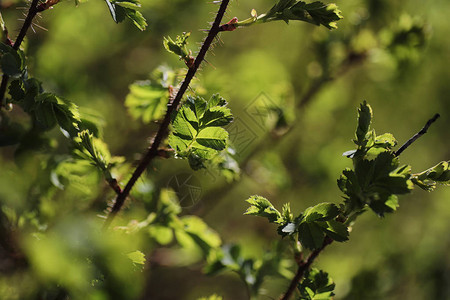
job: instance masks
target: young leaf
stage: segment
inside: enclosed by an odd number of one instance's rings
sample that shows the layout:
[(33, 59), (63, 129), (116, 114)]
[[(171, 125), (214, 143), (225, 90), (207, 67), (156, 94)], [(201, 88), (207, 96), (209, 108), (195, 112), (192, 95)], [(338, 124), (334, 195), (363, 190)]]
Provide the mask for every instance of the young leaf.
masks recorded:
[(252, 205), (248, 208), (244, 214), (248, 215), (252, 215), (264, 217), (268, 219), (272, 223), (277, 223), (282, 222), (283, 219), (280, 213), (270, 202), (270, 201), (263, 197), (259, 196), (252, 196), (245, 201)]
[(450, 161), (443, 161), (431, 168), (420, 173), (412, 175), (411, 179), (413, 183), (417, 185), (421, 188), (427, 191), (433, 191), (435, 188), (437, 183), (449, 185), (450, 183)]
[(186, 101), (176, 114), (172, 122), (172, 132), (169, 136), (169, 145), (175, 150), (177, 157), (188, 158), (191, 167), (195, 170), (205, 167), (205, 162), (212, 159), (228, 147), (228, 132), (220, 126), (224, 126), (228, 124), (232, 121), (232, 116), (230, 110), (225, 107), (226, 101), (218, 95), (214, 95), (207, 101), (200, 97), (188, 97)]
[(186, 33), (185, 31), (181, 36), (177, 36), (175, 40), (175, 42), (172, 38), (168, 37), (164, 37), (163, 44), (166, 50), (177, 55), (182, 59), (184, 60), (186, 65), (190, 67), (194, 64), (194, 59), (191, 55), (192, 51), (187, 49), (187, 44), (188, 44), (187, 40), (190, 36), (190, 32)]
[(89, 131), (85, 130), (80, 132), (74, 140), (76, 148), (76, 153), (80, 158), (85, 159), (89, 161), (94, 165), (104, 172), (108, 170), (111, 156), (107, 147), (101, 140), (96, 138)]
[(331, 220), (335, 218), (339, 213), (339, 209), (335, 204), (331, 203), (321, 203), (317, 205), (316, 206), (307, 208), (303, 214), (302, 215), (303, 217), (302, 222), (309, 222), (322, 221)]
[(310, 3), (305, 3), (304, 1), (292, 0), (279, 0), (267, 13), (257, 16), (256, 11), (253, 10), (251, 14), (251, 18), (238, 22), (234, 22), (227, 25), (231, 25), (235, 28), (241, 26), (247, 26), (258, 23), (262, 23), (281, 20), (285, 21), (287, 24), (291, 20), (297, 20), (302, 21), (319, 26), (322, 25), (329, 29), (337, 29), (336, 22), (343, 18), (340, 11), (335, 4), (325, 4), (319, 1), (317, 1)]
[(365, 100), (360, 106), (358, 110), (358, 125), (356, 131), (356, 139), (354, 140), (355, 144), (361, 147), (365, 147), (367, 143), (366, 136), (368, 134), (373, 114), (372, 112), (372, 108), (369, 106)]

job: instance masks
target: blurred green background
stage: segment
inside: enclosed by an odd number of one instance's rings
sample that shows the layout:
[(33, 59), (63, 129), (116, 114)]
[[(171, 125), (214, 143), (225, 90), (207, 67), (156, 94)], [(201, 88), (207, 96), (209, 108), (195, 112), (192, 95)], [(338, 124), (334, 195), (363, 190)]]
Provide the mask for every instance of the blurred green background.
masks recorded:
[[(294, 214), (320, 202), (341, 202), (341, 195), (336, 183), (341, 171), (352, 164), (342, 153), (353, 148), (352, 140), (356, 123), (356, 107), (365, 99), (374, 109), (374, 127), (378, 133), (391, 132), (401, 144), (413, 135), (437, 112), (442, 116), (423, 137), (401, 155), (401, 162), (412, 165), (414, 172), (422, 171), (441, 161), (450, 159), (450, 38), (449, 2), (443, 0), (430, 3), (425, 1), (350, 0), (337, 3), (344, 17), (333, 32), (301, 22), (264, 24), (222, 33), (195, 80), (206, 96), (218, 92), (228, 101), (235, 118), (231, 139), (238, 151), (237, 159), (243, 167), (239, 181), (229, 182), (215, 172), (191, 171), (185, 160), (158, 160), (148, 169), (149, 191), (170, 186), (174, 178), (190, 178), (198, 194), (193, 198), (195, 203), (184, 208), (182, 213), (199, 215), (221, 236), (223, 243), (240, 243), (246, 256), (261, 256), (278, 237), (275, 227), (262, 219), (243, 215), (247, 207), (244, 200), (254, 193), (266, 197), (279, 208), (286, 202), (291, 202)], [(145, 80), (154, 69), (163, 63), (173, 68), (184, 68), (184, 63), (163, 49), (162, 38), (191, 31), (190, 48), (195, 52), (201, 42), (218, 6), (204, 1), (174, 0), (142, 0), (142, 12), (148, 21), (148, 29), (142, 33), (127, 21), (121, 24), (114, 24), (103, 1), (90, 0), (75, 7), (73, 1), (64, 1), (42, 14), (34, 33), (30, 33), (26, 45), (30, 73), (44, 82), (44, 88), (75, 102), (86, 113), (98, 116), (104, 121), (103, 138), (113, 154), (135, 163), (145, 148), (158, 125), (133, 120), (124, 104), (129, 85), (137, 80)], [(331, 245), (318, 259), (317, 265), (329, 273), (336, 283), (336, 299), (450, 299), (450, 189), (439, 186), (436, 192), (429, 193), (416, 189), (413, 194), (401, 197), (399, 211), (382, 219), (371, 212), (363, 215), (354, 226), (349, 242)], [(94, 207), (99, 214), (113, 196), (101, 179), (94, 185), (71, 186), (68, 191), (42, 194), (35, 182), (49, 182), (49, 177), (42, 177), (43, 161), (48, 153), (38, 152), (17, 164), (12, 146), (0, 149), (0, 201), (19, 216), (35, 207), (45, 211), (48, 221), (39, 224), (48, 228), (68, 239), (67, 244), (30, 251), (47, 253), (71, 243), (89, 243), (96, 249), (105, 246), (95, 244), (96, 235), (86, 236), (84, 229), (89, 231), (101, 222), (97, 216), (85, 216), (78, 207)], [(126, 282), (131, 291), (117, 299), (191, 299), (216, 293), (227, 299), (248, 299), (244, 288), (237, 275), (229, 273), (213, 277), (202, 275), (200, 262), (186, 266), (167, 249), (147, 245), (145, 238), (136, 240), (125, 236), (123, 241), (109, 240), (108, 245), (123, 244), (153, 250), (146, 252), (147, 264), (130, 278), (117, 276), (118, 282)], [(13, 294), (25, 285), (30, 292), (49, 278), (61, 276), (58, 270), (41, 272), (38, 262), (49, 259), (36, 257), (33, 270), (0, 276), (0, 292), (7, 299), (25, 299), (27, 294)], [(253, 7), (261, 14), (273, 4), (273, 0), (240, 1), (232, 1), (225, 18), (247, 19)], [(13, 37), (20, 27), (22, 11), (15, 8), (25, 3), (5, 0), (1, 3), (3, 16)], [(288, 125), (273, 130), (273, 124), (255, 115), (255, 109), (268, 104), (281, 109)], [(53, 263), (66, 266), (73, 278), (68, 278), (66, 284), (73, 287), (85, 270), (72, 256)], [(287, 285), (286, 281), (276, 279), (265, 282), (266, 294), (261, 299), (277, 298)], [(145, 218), (144, 206), (133, 200), (121, 222)], [(55, 129), (47, 134), (53, 141), (53, 152), (64, 154), (67, 147), (60, 133)], [(18, 236), (23, 246), (36, 247), (26, 237)], [(17, 119), (26, 124), (26, 118), (20, 111), (12, 110)], [(179, 192), (181, 197), (193, 190), (186, 189)], [(34, 272), (40, 273), (39, 281), (32, 279)]]

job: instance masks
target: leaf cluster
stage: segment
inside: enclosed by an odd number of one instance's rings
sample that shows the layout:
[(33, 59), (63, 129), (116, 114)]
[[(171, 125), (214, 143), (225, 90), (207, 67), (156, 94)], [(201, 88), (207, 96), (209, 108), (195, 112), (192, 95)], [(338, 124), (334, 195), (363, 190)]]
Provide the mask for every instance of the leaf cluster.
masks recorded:
[(332, 279), (330, 278), (328, 273), (322, 271), (315, 268), (312, 268), (307, 274), (298, 287), (300, 292), (300, 296), (297, 300), (329, 300), (333, 299), (335, 285)]
[(182, 35), (178, 35), (175, 40), (175, 41), (170, 37), (164, 37), (163, 44), (166, 50), (171, 53), (178, 55), (180, 59), (185, 61), (185, 63), (189, 68), (193, 66), (194, 60), (192, 56), (192, 51), (187, 49), (187, 44), (188, 44), (187, 40), (190, 36), (190, 32), (183, 32)]
[(260, 290), (265, 279), (272, 276), (287, 278), (294, 276), (289, 269), (290, 265), (290, 260), (283, 257), (284, 246), (280, 243), (278, 244), (274, 244), (270, 251), (266, 251), (261, 259), (243, 257), (241, 246), (237, 245), (225, 245), (215, 251), (208, 259), (208, 263), (204, 269), (205, 273), (209, 275), (214, 275), (222, 272), (229, 271), (237, 273), (245, 284), (252, 295), (257, 295)]
[(409, 193), (413, 188), (413, 184), (411, 180), (411, 167), (407, 165), (400, 166), (399, 161), (392, 149), (397, 143), (394, 137), (388, 133), (377, 136), (374, 130), (370, 128), (372, 120), (372, 108), (365, 102), (360, 105), (358, 112), (358, 122), (354, 142), (358, 149), (345, 152), (344, 155), (353, 159), (354, 170), (348, 168), (344, 170), (338, 182), (339, 189), (345, 194), (344, 214), (347, 216), (354, 211), (363, 210), (367, 204), (377, 215), (382, 216), (386, 213), (395, 211), (398, 206), (398, 199), (397, 195)]
[(226, 100), (215, 93), (208, 101), (199, 96), (195, 97), (188, 96), (182, 107), (178, 110), (173, 118), (172, 125), (172, 131), (168, 139), (169, 144), (175, 151), (177, 157), (183, 158), (187, 158), (192, 169), (197, 170), (205, 167), (205, 162), (212, 159), (228, 146), (229, 133), (222, 127), (229, 124), (233, 119), (231, 112), (226, 106)]
[[(138, 222), (133, 220), (126, 226), (120, 226), (116, 229), (132, 234), (142, 231), (146, 232), (151, 239), (157, 244), (163, 246), (173, 246), (175, 241), (178, 248), (179, 255), (192, 256), (197, 260), (198, 254), (204, 258), (209, 256), (221, 246), (221, 240), (218, 234), (213, 230), (199, 217), (190, 215), (180, 216), (182, 210), (175, 192), (169, 189), (163, 189), (156, 198), (151, 212), (145, 220)], [(146, 197), (135, 191), (134, 196), (141, 197)], [(184, 263), (181, 259), (178, 263)]]
[(339, 208), (334, 204), (330, 203), (321, 203), (313, 207), (308, 208), (294, 219), (290, 211), (289, 203), (284, 205), (281, 214), (266, 198), (259, 196), (253, 196), (246, 200), (251, 205), (244, 214), (260, 216), (267, 218), (269, 222), (279, 224), (278, 232), (282, 237), (295, 235), (295, 241), (299, 241), (302, 246), (312, 250), (320, 248), (324, 244), (325, 235), (336, 241), (342, 242), (348, 240), (348, 232), (347, 227), (343, 223), (336, 220), (340, 212)]

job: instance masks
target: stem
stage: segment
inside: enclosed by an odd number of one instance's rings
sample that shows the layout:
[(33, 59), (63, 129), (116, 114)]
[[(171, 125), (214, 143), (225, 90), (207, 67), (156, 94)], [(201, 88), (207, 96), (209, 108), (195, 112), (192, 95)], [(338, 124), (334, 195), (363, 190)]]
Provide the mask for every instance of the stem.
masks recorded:
[(423, 128), (406, 142), (405, 142), (395, 153), (396, 158), (398, 156), (405, 150), (415, 141), (427, 132), (429, 127), (441, 116), (438, 113), (434, 115), (433, 118), (429, 119)]
[(175, 97), (171, 103), (169, 103), (165, 116), (151, 145), (145, 155), (136, 168), (132, 176), (121, 193), (117, 195), (112, 208), (104, 224), (104, 229), (108, 228), (109, 225), (115, 216), (120, 210), (134, 185), (150, 163), (158, 154), (158, 149), (164, 137), (166, 136), (168, 127), (170, 123), (172, 113), (176, 110), (184, 94), (188, 88), (190, 83), (204, 59), (207, 52), (215, 38), (219, 32), (220, 24), (230, 0), (223, 0), (217, 13), (216, 17), (202, 46), (196, 58), (192, 67), (190, 67)]
[[(39, 0), (33, 0), (28, 11), (28, 13), (19, 33), (12, 47), (13, 49), (17, 51), (20, 47), (20, 46), (24, 39), (28, 30), (32, 23), (33, 19), (37, 14), (40, 10), (38, 8), (38, 4)], [(2, 79), (0, 86), (0, 108), (5, 105), (4, 104), (4, 99), (9, 79), (9, 77), (7, 74), (3, 74)]]
[(323, 251), (325, 247), (333, 242), (332, 238), (326, 237), (322, 246), (322, 247), (311, 252), (306, 261), (302, 261), (299, 265), (299, 267), (296, 274), (292, 280), (286, 292), (280, 299), (281, 300), (287, 300), (291, 297), (295, 290), (307, 271), (308, 271), (310, 267), (319, 254)]

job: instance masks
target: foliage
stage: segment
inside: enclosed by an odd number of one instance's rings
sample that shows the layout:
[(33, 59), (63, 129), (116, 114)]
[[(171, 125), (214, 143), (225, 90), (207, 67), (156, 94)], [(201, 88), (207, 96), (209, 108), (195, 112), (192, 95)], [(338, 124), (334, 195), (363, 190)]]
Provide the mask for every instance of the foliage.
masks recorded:
[[(415, 174), (411, 166), (400, 164), (394, 136), (389, 133), (378, 135), (372, 127), (373, 109), (364, 101), (359, 107), (354, 149), (343, 154), (352, 161), (352, 168), (345, 168), (337, 182), (344, 199), (341, 203), (321, 202), (337, 196), (327, 180), (345, 167), (338, 154), (344, 149), (341, 136), (347, 130), (349, 101), (361, 92), (371, 97), (387, 123), (409, 135), (402, 112), (418, 107), (424, 114), (435, 107), (421, 105), (423, 100), (402, 99), (402, 94), (415, 94), (409, 82), (416, 72), (407, 72), (409, 67), (439, 55), (422, 55), (427, 49), (430, 33), (427, 23), (403, 12), (412, 8), (381, 0), (376, 11), (371, 0), (343, 4), (347, 24), (336, 5), (292, 0), (275, 0), (267, 12), (259, 15), (254, 8), (249, 19), (221, 24), (229, 1), (224, 0), (198, 52), (188, 47), (188, 38), (198, 42), (197, 30), (182, 32), (187, 27), (203, 26), (200, 16), (208, 14), (204, 4), (183, 0), (146, 2), (105, 0), (114, 22), (120, 23), (128, 18), (138, 30), (131, 31), (127, 26), (115, 26), (107, 14), (103, 3), (76, 1), (77, 8), (62, 5), (50, 10), (59, 0), (29, 2), (24, 21), (18, 22), (9, 8), (16, 2), (0, 3), (0, 65), (2, 76), (0, 91), (0, 254), (0, 293), (4, 299), (130, 299), (163, 297), (213, 300), (267, 297), (287, 299), (297, 292), (297, 299), (331, 299), (341, 286), (370, 262), (377, 264), (377, 256), (363, 255), (357, 242), (341, 243), (359, 236), (353, 229), (356, 219), (369, 209), (381, 218), (399, 209), (399, 195), (409, 194), (416, 185), (428, 192), (450, 183), (449, 160)], [(420, 267), (434, 274), (446, 269), (438, 253), (433, 266), (429, 249), (441, 249), (445, 235), (445, 209), (435, 208), (425, 230), (427, 250), (416, 251), (428, 262)], [(361, 219), (368, 247), (387, 257), (380, 265), (393, 265), (382, 250), (383, 245), (396, 245), (402, 257), (419, 245), (383, 240)], [(290, 46), (286, 47), (275, 23), (232, 34), (222, 32), (279, 20), (306, 22), (317, 26), (282, 32)], [(423, 167), (438, 158), (446, 132), (442, 140), (423, 149), (418, 145), (414, 165)], [(313, 267), (316, 259), (333, 241), (353, 253), (340, 260), (338, 246), (322, 264), (329, 274)], [(245, 214), (263, 217), (278, 228), (268, 231), (265, 224), (242, 218), (242, 200), (250, 192), (267, 196), (250, 196)], [(164, 48), (184, 62), (188, 69), (174, 69), (161, 63)], [(405, 217), (397, 213), (401, 227), (414, 228), (421, 219), (408, 210)], [(205, 55), (215, 48), (217, 69), (205, 66)], [(214, 285), (200, 283), (199, 269), (214, 279)], [(50, 30), (40, 33), (37, 14)], [(349, 70), (367, 67), (355, 76), (344, 77)], [(399, 98), (380, 106), (387, 97), (383, 92)], [(445, 94), (446, 82), (432, 90)], [(379, 296), (390, 286), (377, 284)], [(441, 198), (425, 207), (444, 205)], [(141, 155), (136, 153), (150, 142), (150, 148)], [(344, 78), (339, 85), (327, 88), (334, 80)], [(432, 241), (429, 232), (436, 232), (439, 241)], [(8, 29), (21, 28), (15, 38)], [(137, 80), (153, 69), (146, 81)], [(436, 101), (444, 112), (448, 104)], [(374, 89), (380, 82), (387, 91)], [(336, 30), (338, 21), (341, 29), (328, 33), (324, 28)], [(188, 160), (185, 165), (170, 157)], [(172, 40), (172, 32), (183, 33)], [(352, 286), (349, 297), (359, 289)], [(443, 300), (441, 295), (426, 296)]]
[(185, 103), (173, 118), (172, 126), (173, 130), (169, 138), (169, 144), (175, 151), (177, 157), (187, 158), (192, 169), (197, 170), (201, 168), (205, 168), (204, 162), (209, 160), (227, 148), (229, 135), (227, 131), (222, 127), (228, 125), (233, 119), (231, 112), (226, 106), (226, 101), (216, 93), (208, 100), (198, 97), (188, 97)]

